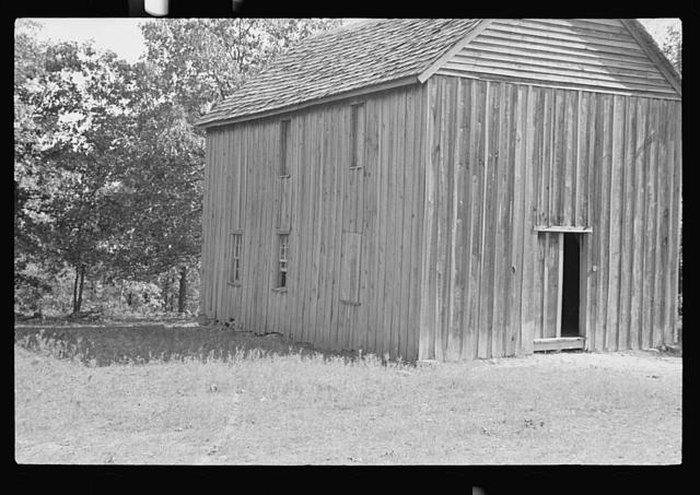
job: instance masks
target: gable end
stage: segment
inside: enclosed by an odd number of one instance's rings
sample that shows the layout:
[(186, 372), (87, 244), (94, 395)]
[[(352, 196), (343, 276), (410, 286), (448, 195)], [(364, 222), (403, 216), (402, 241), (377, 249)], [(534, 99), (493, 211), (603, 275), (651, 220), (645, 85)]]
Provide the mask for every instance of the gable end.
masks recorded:
[(487, 27), (457, 51), (436, 70), (435, 74), (484, 79), (493, 79), (547, 86), (565, 87), (586, 90), (673, 99), (680, 99), (680, 82), (664, 62), (656, 47), (651, 48), (631, 21), (612, 19), (494, 19)]

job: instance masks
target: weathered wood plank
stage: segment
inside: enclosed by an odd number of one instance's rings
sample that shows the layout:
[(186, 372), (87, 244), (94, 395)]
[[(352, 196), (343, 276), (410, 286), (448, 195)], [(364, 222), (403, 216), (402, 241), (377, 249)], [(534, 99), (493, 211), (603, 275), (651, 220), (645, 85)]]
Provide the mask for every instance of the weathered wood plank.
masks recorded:
[[(582, 164), (586, 170), (587, 194), (584, 201), (586, 214), (586, 225), (597, 225), (592, 212), (597, 189), (596, 188), (595, 157), (597, 110), (597, 100), (594, 94), (585, 94), (586, 117), (587, 123), (585, 129), (587, 133), (586, 138), (581, 141), (585, 143), (585, 153)], [(585, 254), (585, 297), (583, 333), (585, 339), (585, 350), (592, 350), (592, 339), (594, 335), (597, 278), (597, 272), (593, 269), (597, 259), (594, 254), (598, 232), (593, 235), (585, 236), (583, 245)]]
[(505, 105), (501, 147), (503, 155), (503, 164), (505, 168), (503, 187), (505, 193), (502, 214), (502, 219), (504, 231), (503, 240), (503, 250), (501, 271), (503, 279), (501, 296), (503, 303), (500, 319), (502, 319), (499, 352), (500, 356), (508, 355), (507, 347), (510, 336), (509, 318), (512, 304), (510, 296), (510, 289), (513, 284), (514, 274), (513, 242), (514, 230), (513, 220), (514, 196), (515, 132), (516, 86), (512, 85), (505, 85)]
[[(255, 279), (252, 274), (256, 273), (257, 265), (257, 257), (251, 257), (250, 262), (250, 268), (244, 282), (248, 288), (244, 311), (244, 319), (243, 323), (246, 331), (253, 331), (254, 314), (252, 308), (252, 302), (255, 297)], [(250, 235), (245, 236), (246, 252), (251, 253), (257, 252), (257, 247), (255, 243), (258, 230), (255, 216), (257, 212), (255, 196), (251, 194), (247, 197), (246, 211), (247, 215), (246, 231), (250, 231)], [(252, 124), (246, 128), (246, 163), (249, 171), (250, 185), (255, 189), (257, 182), (257, 174), (252, 172), (256, 158), (255, 154), (254, 143), (256, 142), (254, 132), (256, 124)]]
[[(328, 120), (330, 110), (327, 106), (316, 116), (317, 126), (315, 132), (314, 156), (317, 162), (315, 166), (316, 171), (312, 202), (313, 233), (311, 239), (312, 270), (310, 283), (312, 287), (309, 303), (308, 324), (311, 328), (311, 342), (315, 342), (319, 339), (321, 330), (318, 323), (318, 308), (320, 299), (325, 296), (321, 291), (321, 268), (323, 261), (323, 256), (321, 251), (324, 246), (323, 235), (323, 220), (325, 216), (326, 209), (323, 202), (323, 194), (324, 184), (329, 174), (329, 170), (326, 155)], [(349, 156), (350, 150), (346, 148)]]
[(211, 176), (213, 165), (212, 155), (213, 151), (213, 133), (207, 133), (205, 140), (206, 144), (205, 155), (204, 186), (204, 196), (202, 210), (202, 239), (203, 245), (202, 249), (200, 277), (201, 281), (199, 305), (199, 311), (209, 317), (211, 317), (211, 311), (210, 292), (209, 288), (211, 280), (211, 270), (209, 266), (210, 254), (212, 243), (210, 238), (211, 226), (209, 218), (212, 207)]
[(554, 90), (544, 90), (543, 112), (543, 126), (541, 150), (541, 165), (539, 171), (538, 200), (538, 210), (537, 225), (552, 225), (553, 222), (550, 216), (551, 167), (553, 147), (554, 105)]
[(565, 132), (566, 120), (565, 105), (566, 93), (562, 90), (556, 90), (554, 94), (554, 116), (552, 132), (552, 152), (551, 156), (549, 180), (548, 216), (550, 225), (561, 225), (565, 222), (562, 216), (564, 195), (563, 184), (563, 180), (565, 173)]
[[(485, 201), (481, 225), (481, 254), (480, 302), (479, 323), (479, 345), (478, 354), (479, 358), (490, 357), (492, 350), (492, 341), (493, 277), (494, 279), (493, 264), (494, 253), (492, 248), (495, 231), (493, 228), (495, 215), (495, 201)], [(492, 199), (495, 195), (495, 176), (493, 162), (493, 155), (498, 136), (498, 117), (499, 112), (498, 83), (486, 82), (486, 103), (484, 133), (484, 193), (482, 197)]]
[[(303, 317), (307, 295), (307, 286), (308, 272), (307, 261), (310, 248), (309, 241), (310, 204), (311, 192), (311, 173), (300, 174), (299, 191), (298, 221), (295, 221), (293, 232), (297, 240), (292, 255), (296, 255), (296, 263), (290, 267), (297, 270), (296, 275), (292, 275), (292, 281), (296, 282), (294, 289), (296, 302), (294, 311), (295, 333), (295, 340), (304, 342), (305, 331)], [(313, 113), (305, 113), (300, 116), (300, 123), (303, 136), (303, 140), (300, 144), (298, 152), (300, 169), (313, 170), (313, 165), (309, 144), (313, 138), (313, 130), (312, 126), (313, 118)]]
[(654, 275), (656, 270), (654, 253), (656, 241), (656, 232), (654, 221), (656, 214), (656, 185), (655, 180), (658, 155), (658, 136), (660, 101), (652, 100), (650, 104), (650, 115), (649, 122), (651, 130), (647, 135), (650, 142), (645, 162), (645, 200), (646, 204), (645, 219), (645, 233), (643, 271), (644, 275), (642, 293), (642, 316), (641, 320), (642, 340), (642, 348), (648, 348), (652, 346), (652, 340), (653, 324), (652, 313), (654, 293)]
[(422, 282), (421, 299), (421, 315), (419, 341), (419, 359), (434, 359), (434, 353), (431, 347), (431, 337), (434, 330), (435, 306), (435, 287), (436, 233), (437, 233), (435, 220), (436, 206), (436, 188), (435, 163), (432, 156), (433, 140), (437, 107), (438, 86), (435, 79), (430, 79), (426, 84), (424, 106), (425, 120), (424, 143), (422, 149), (422, 159), (425, 164), (424, 170), (423, 239), (421, 278)]
[(679, 264), (681, 252), (682, 194), (682, 148), (681, 144), (682, 130), (682, 109), (681, 104), (674, 104), (673, 133), (673, 153), (674, 159), (671, 166), (673, 167), (672, 198), (670, 210), (670, 240), (671, 248), (670, 255), (671, 283), (672, 287), (670, 296), (669, 319), (669, 331), (672, 335), (672, 342), (676, 342), (679, 336), (676, 329), (678, 318), (678, 291), (682, 290), (679, 286), (680, 269)]
[(666, 156), (660, 167), (661, 171), (659, 172), (660, 188), (663, 192), (663, 199), (661, 199), (659, 208), (662, 212), (659, 226), (662, 249), (662, 258), (660, 262), (662, 269), (661, 279), (658, 283), (662, 286), (660, 295), (661, 301), (658, 318), (658, 324), (661, 343), (668, 344), (673, 343), (673, 334), (669, 317), (669, 308), (673, 292), (671, 286), (671, 262), (672, 256), (671, 252), (672, 248), (670, 230), (671, 213), (673, 202), (673, 169), (675, 164), (674, 149), (674, 104), (666, 105), (666, 131), (664, 139)]
[(632, 252), (632, 275), (630, 300), (629, 347), (638, 350), (641, 346), (641, 334), (640, 330), (642, 306), (644, 230), (645, 198), (645, 174), (644, 163), (646, 159), (647, 147), (646, 132), (649, 127), (648, 118), (649, 100), (639, 99), (636, 103), (635, 114), (637, 125), (635, 133), (635, 148), (633, 160), (634, 182), (634, 202), (633, 206), (634, 216), (632, 228), (632, 236), (635, 241), (635, 246)]
[(599, 128), (603, 130), (601, 134), (601, 143), (600, 148), (596, 150), (596, 158), (599, 165), (600, 184), (596, 200), (602, 212), (599, 218), (598, 236), (600, 243), (598, 254), (598, 299), (596, 323), (595, 350), (604, 350), (607, 341), (606, 337), (607, 307), (605, 303), (608, 299), (609, 277), (609, 250), (610, 218), (608, 214), (610, 203), (610, 187), (612, 148), (612, 119), (613, 115), (612, 108), (613, 98), (603, 94), (600, 102), (602, 106), (602, 122)]
[(524, 150), (524, 182), (522, 186), (524, 190), (523, 197), (524, 202), (522, 259), (522, 288), (520, 296), (522, 310), (520, 340), (519, 348), (523, 354), (532, 354), (536, 326), (534, 309), (536, 296), (534, 290), (537, 261), (537, 234), (532, 231), (531, 227), (535, 222), (537, 205), (536, 184), (536, 175), (538, 169), (536, 155), (537, 130), (538, 114), (541, 121), (541, 114), (536, 104), (538, 100), (538, 94), (532, 87), (528, 87), (525, 93), (526, 103), (524, 130), (525, 145)]
[[(331, 233), (332, 237), (330, 251), (332, 255), (330, 268), (332, 275), (331, 287), (329, 295), (329, 306), (327, 318), (327, 328), (325, 329), (327, 348), (332, 349), (337, 348), (339, 321), (342, 314), (339, 299), (339, 283), (341, 266), (342, 236), (342, 224), (343, 212), (345, 206), (342, 192), (345, 178), (342, 162), (341, 152), (335, 144), (332, 148), (330, 163), (335, 170), (333, 188), (333, 220)], [(344, 109), (339, 106), (334, 108), (332, 119), (332, 129), (338, 136), (342, 136), (342, 123), (344, 116)]]
[(623, 139), (626, 107), (625, 106), (625, 97), (615, 96), (613, 100), (612, 131), (612, 149), (609, 199), (608, 262), (608, 289), (605, 349), (610, 350), (618, 350), (618, 315), (620, 269), (621, 213), (622, 189), (621, 172), (624, 165), (624, 143)]
[[(350, 134), (351, 119), (350, 118), (351, 109), (345, 106), (342, 110), (342, 115), (339, 122), (341, 139), (338, 144), (338, 165), (342, 171), (343, 181), (343, 215), (350, 214), (349, 218), (356, 219), (356, 189), (353, 188), (354, 184), (351, 182), (350, 167), (350, 142), (347, 138)], [(334, 347), (337, 350), (342, 350), (349, 349), (353, 331), (353, 323), (352, 319), (354, 311), (354, 306), (340, 303), (338, 307), (338, 315), (337, 332)], [(343, 267), (346, 262), (342, 247), (343, 241), (342, 232), (339, 240), (341, 245), (340, 250), (340, 263), (339, 271)], [(355, 228), (353, 220), (349, 228)], [(340, 299), (340, 286), (339, 288), (339, 301)], [(338, 273), (340, 278), (340, 271)]]
[(388, 351), (388, 342), (389, 330), (385, 324), (386, 311), (385, 310), (387, 274), (387, 247), (392, 239), (387, 239), (388, 223), (388, 211), (389, 181), (390, 171), (389, 166), (392, 156), (392, 123), (394, 119), (392, 113), (393, 107), (390, 100), (383, 100), (381, 110), (382, 114), (380, 138), (380, 162), (379, 183), (380, 191), (378, 195), (379, 201), (378, 215), (380, 220), (379, 231), (377, 274), (379, 274), (377, 288), (377, 298), (375, 303), (377, 307), (376, 323), (377, 333), (375, 347), (378, 353), (383, 354)]
[(376, 309), (373, 303), (375, 299), (377, 272), (376, 267), (377, 261), (378, 215), (378, 193), (377, 189), (379, 169), (378, 144), (379, 106), (375, 99), (366, 101), (365, 113), (367, 120), (365, 131), (364, 200), (363, 232), (366, 237), (362, 245), (362, 283), (363, 311), (360, 323), (364, 330), (364, 339), (360, 344), (363, 352), (375, 352), (374, 345), (377, 330), (376, 323)]
[(494, 136), (498, 137), (494, 144), (493, 164), (496, 176), (495, 181), (496, 192), (493, 197), (495, 202), (494, 221), (493, 225), (495, 230), (493, 265), (493, 280), (492, 304), (491, 357), (501, 357), (504, 353), (505, 314), (508, 308), (503, 304), (507, 301), (506, 294), (506, 266), (509, 262), (508, 257), (509, 250), (507, 245), (508, 217), (509, 190), (507, 181), (509, 163), (508, 134), (510, 123), (509, 115), (511, 103), (507, 90), (510, 85), (502, 84), (499, 88), (498, 93), (494, 95), (500, 102), (497, 118), (497, 127), (494, 127)]
[(415, 90), (407, 91), (406, 100), (406, 111), (405, 118), (406, 132), (403, 142), (405, 159), (403, 166), (404, 184), (403, 189), (405, 193), (400, 207), (403, 211), (402, 226), (403, 245), (401, 274), (402, 278), (401, 283), (400, 311), (399, 324), (399, 356), (403, 359), (408, 359), (410, 335), (413, 327), (409, 316), (411, 300), (412, 271), (415, 260), (413, 233), (415, 218), (415, 171), (417, 167), (414, 145), (418, 137), (416, 133), (416, 99), (418, 95)]
[(629, 343), (629, 328), (631, 297), (631, 282), (633, 271), (632, 261), (635, 243), (632, 237), (632, 228), (634, 221), (634, 159), (636, 131), (636, 116), (637, 98), (629, 98), (626, 104), (625, 112), (624, 151), (624, 161), (622, 166), (621, 219), (620, 280), (618, 322), (618, 349), (622, 350), (630, 348)]
[(404, 153), (406, 134), (406, 92), (397, 93), (394, 103), (396, 110), (396, 122), (397, 130), (394, 136), (394, 161), (392, 165), (393, 187), (392, 203), (390, 204), (392, 229), (391, 258), (391, 274), (390, 279), (392, 283), (390, 287), (391, 305), (390, 309), (391, 315), (390, 326), (391, 330), (390, 347), (390, 354), (395, 360), (399, 356), (402, 331), (400, 317), (401, 299), (402, 291), (401, 287), (403, 280), (403, 253), (404, 249), (403, 230), (403, 220), (404, 214), (403, 203), (405, 194), (404, 175), (406, 166)]
[(674, 179), (676, 164), (676, 142), (678, 129), (676, 125), (677, 113), (681, 110), (674, 104), (669, 104), (668, 108), (666, 146), (666, 164), (663, 168), (667, 171), (661, 173), (662, 183), (665, 190), (665, 196), (662, 203), (664, 211), (661, 226), (665, 253), (662, 262), (664, 269), (662, 284), (663, 288), (663, 302), (661, 310), (660, 323), (663, 344), (674, 344), (674, 333), (675, 321), (670, 312), (673, 301), (677, 296), (677, 286), (674, 287), (673, 272), (674, 252), (673, 225), (673, 212), (675, 204), (674, 191)]
[(362, 126), (362, 139), (360, 159), (363, 167), (362, 174), (362, 198), (357, 206), (362, 209), (362, 218), (359, 228), (363, 235), (360, 257), (360, 306), (357, 312), (357, 336), (356, 349), (362, 349), (364, 353), (368, 350), (367, 343), (369, 331), (368, 320), (370, 300), (369, 289), (371, 273), (371, 266), (373, 262), (371, 256), (372, 238), (374, 234), (374, 219), (376, 214), (375, 205), (376, 192), (372, 186), (372, 173), (376, 165), (372, 162), (370, 149), (373, 130), (371, 125), (374, 116), (372, 104), (364, 100), (362, 116), (364, 122)]
[[(548, 196), (549, 154), (551, 138), (550, 127), (552, 106), (551, 101), (551, 90), (536, 88), (535, 92), (537, 100), (535, 117), (534, 173), (536, 188), (533, 200), (535, 207), (533, 223), (537, 224), (548, 223), (548, 217), (546, 212), (547, 204), (545, 200)], [(535, 269), (533, 275), (533, 298), (532, 309), (535, 321), (533, 338), (540, 338), (544, 336), (545, 280), (545, 251), (544, 235), (536, 235), (533, 241), (535, 260)]]
[(423, 261), (425, 257), (423, 248), (424, 244), (423, 240), (426, 236), (424, 212), (425, 198), (426, 167), (425, 154), (427, 135), (427, 103), (428, 91), (425, 85), (418, 90), (417, 104), (419, 117), (416, 122), (416, 131), (419, 137), (414, 143), (414, 153), (417, 163), (415, 170), (415, 177), (417, 188), (417, 200), (414, 206), (416, 214), (416, 223), (413, 236), (416, 250), (416, 258), (413, 268), (413, 275), (414, 282), (411, 286), (411, 303), (410, 307), (411, 313), (412, 330), (410, 335), (409, 346), (410, 350), (409, 355), (411, 359), (419, 359), (419, 339), (422, 332), (422, 319), (424, 299), (422, 299), (422, 291), (424, 284)]
[(395, 200), (397, 192), (396, 182), (398, 162), (398, 140), (397, 136), (403, 127), (398, 125), (399, 121), (397, 99), (396, 95), (392, 95), (388, 101), (387, 149), (386, 192), (384, 207), (385, 214), (387, 218), (386, 231), (384, 238), (384, 270), (382, 324), (382, 353), (394, 359), (392, 344), (396, 339), (396, 329), (392, 327), (392, 316), (394, 297), (394, 284), (397, 275), (395, 266), (396, 258), (395, 218), (396, 218)]
[(458, 90), (457, 139), (455, 150), (455, 159), (457, 163), (456, 172), (457, 203), (456, 210), (457, 220), (456, 224), (455, 251), (455, 281), (456, 289), (454, 298), (453, 319), (460, 341), (458, 360), (471, 359), (470, 351), (472, 344), (473, 336), (469, 330), (467, 310), (469, 298), (469, 287), (471, 231), (470, 204), (472, 193), (470, 171), (472, 167), (470, 150), (473, 146), (472, 135), (473, 123), (470, 119), (472, 103), (471, 98), (471, 86), (468, 80), (459, 80)]
[(275, 204), (275, 198), (279, 203), (278, 190), (275, 182), (279, 180), (279, 140), (271, 131), (268, 123), (263, 130), (264, 134), (263, 145), (264, 166), (262, 172), (266, 185), (265, 208), (263, 206), (265, 230), (263, 238), (264, 242), (265, 263), (263, 269), (267, 282), (263, 292), (264, 299), (261, 309), (265, 314), (260, 316), (264, 322), (263, 329), (265, 333), (276, 331), (277, 327), (274, 322), (277, 311), (277, 304), (280, 294), (272, 293), (271, 288), (273, 287), (274, 271), (278, 265), (278, 252), (275, 233), (275, 209), (269, 206)]
[[(221, 283), (221, 279), (220, 275), (222, 250), (221, 231), (223, 227), (221, 220), (221, 208), (217, 207), (214, 211), (214, 222), (215, 227), (214, 234), (214, 241), (217, 246), (214, 260), (215, 270), (213, 286), (215, 298), (214, 301), (214, 314), (216, 319), (222, 318), (220, 305)], [(221, 204), (222, 194), (221, 190), (222, 184), (223, 156), (223, 149), (222, 145), (224, 134), (218, 132), (216, 137), (217, 153), (217, 161), (214, 175), (215, 181), (215, 194), (217, 205)]]
[(534, 344), (534, 352), (566, 350), (584, 349), (584, 339), (580, 337), (561, 337), (559, 338), (553, 338), (535, 339)]
[(509, 188), (511, 192), (512, 201), (510, 205), (510, 264), (507, 268), (509, 279), (507, 298), (509, 311), (506, 315), (506, 340), (504, 352), (507, 357), (517, 354), (520, 343), (522, 320), (522, 309), (519, 291), (522, 291), (522, 278), (523, 270), (522, 265), (523, 243), (523, 221), (527, 208), (524, 197), (523, 188), (524, 183), (523, 174), (525, 151), (523, 140), (525, 131), (524, 122), (526, 87), (522, 86), (513, 87), (515, 91), (513, 98), (513, 118), (510, 139), (512, 143), (512, 152), (509, 181)]
[(657, 202), (656, 215), (654, 219), (656, 240), (654, 250), (655, 260), (653, 305), (652, 309), (651, 326), (652, 332), (651, 347), (659, 347), (664, 341), (664, 332), (662, 319), (664, 298), (663, 276), (668, 267), (667, 245), (664, 233), (664, 209), (667, 202), (665, 182), (666, 171), (668, 167), (668, 154), (667, 149), (669, 121), (672, 117), (668, 112), (669, 102), (661, 102), (658, 132), (659, 140), (657, 158), (657, 165), (654, 169)]
[(323, 343), (327, 341), (327, 329), (326, 325), (329, 301), (330, 283), (332, 272), (329, 267), (329, 260), (331, 256), (331, 233), (333, 217), (328, 213), (332, 211), (332, 195), (331, 191), (337, 170), (332, 162), (331, 153), (333, 152), (336, 134), (333, 130), (336, 106), (330, 106), (323, 110), (323, 142), (321, 150), (321, 161), (322, 174), (319, 211), (320, 221), (320, 230), (318, 238), (319, 248), (319, 254), (318, 295), (314, 323), (316, 330), (315, 342)]
[(485, 159), (484, 152), (486, 116), (486, 83), (474, 81), (470, 81), (468, 85), (470, 94), (470, 106), (469, 161), (470, 189), (469, 222), (470, 226), (468, 291), (467, 314), (467, 332), (471, 338), (467, 347), (467, 356), (471, 359), (477, 358), (478, 354), (480, 334), (480, 286), (483, 246), (483, 211), (485, 207), (484, 195), (485, 181)]
[(433, 347), (436, 360), (443, 361), (446, 339), (445, 330), (447, 326), (447, 283), (449, 279), (447, 263), (448, 242), (447, 238), (448, 220), (448, 208), (449, 202), (447, 181), (448, 167), (446, 152), (447, 126), (446, 120), (448, 111), (447, 90), (444, 79), (440, 79), (438, 83), (440, 87), (438, 107), (439, 109), (436, 120), (436, 132), (433, 143), (433, 155), (437, 168), (437, 218), (436, 222), (437, 230), (437, 242), (436, 285), (437, 307), (435, 325), (435, 330), (433, 334)]
[(443, 339), (444, 359), (448, 361), (455, 361), (459, 359), (461, 340), (461, 333), (457, 323), (459, 318), (454, 312), (456, 294), (459, 298), (459, 290), (456, 279), (457, 273), (455, 268), (458, 262), (456, 258), (456, 248), (458, 209), (458, 202), (461, 191), (457, 189), (457, 176), (459, 168), (458, 158), (455, 154), (457, 149), (459, 104), (458, 79), (452, 78), (446, 78), (446, 100), (447, 104), (444, 135), (446, 140), (443, 156), (446, 165), (445, 169), (446, 173), (445, 180), (447, 191), (445, 206), (447, 217), (445, 237), (446, 264), (445, 269), (445, 291), (443, 295), (444, 319), (444, 335)]
[(588, 178), (589, 170), (587, 166), (588, 160), (588, 111), (590, 99), (590, 95), (579, 91), (577, 96), (576, 123), (577, 134), (576, 141), (575, 173), (576, 179), (574, 212), (574, 224), (590, 226), (590, 220), (588, 214), (589, 187)]
[(560, 278), (561, 266), (561, 236), (564, 234), (556, 233), (548, 233), (543, 235), (543, 240), (545, 253), (543, 303), (543, 338), (559, 338), (561, 325), (560, 316), (560, 292), (561, 282)]
[(576, 225), (575, 220), (576, 185), (577, 139), (577, 129), (578, 115), (577, 108), (578, 92), (568, 91), (565, 96), (565, 123), (564, 127), (565, 131), (564, 163), (563, 174), (562, 207), (560, 214), (562, 218), (561, 224), (570, 225)]

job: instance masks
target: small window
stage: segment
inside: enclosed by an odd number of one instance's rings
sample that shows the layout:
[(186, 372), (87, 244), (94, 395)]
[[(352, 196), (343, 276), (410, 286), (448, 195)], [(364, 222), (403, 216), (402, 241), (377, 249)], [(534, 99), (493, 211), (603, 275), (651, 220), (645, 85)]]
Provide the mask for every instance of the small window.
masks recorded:
[(290, 155), (290, 138), (291, 130), (289, 118), (284, 120), (280, 121), (280, 141), (279, 174), (280, 177), (289, 177)]
[(288, 263), (289, 241), (289, 234), (278, 234), (278, 263), (277, 286), (278, 289), (285, 288), (287, 287), (288, 273)]
[(350, 168), (361, 168), (363, 165), (365, 130), (365, 112), (364, 103), (351, 105), (351, 155)]
[(241, 281), (241, 263), (242, 241), (242, 233), (231, 233), (231, 260), (229, 282), (235, 285), (240, 285)]

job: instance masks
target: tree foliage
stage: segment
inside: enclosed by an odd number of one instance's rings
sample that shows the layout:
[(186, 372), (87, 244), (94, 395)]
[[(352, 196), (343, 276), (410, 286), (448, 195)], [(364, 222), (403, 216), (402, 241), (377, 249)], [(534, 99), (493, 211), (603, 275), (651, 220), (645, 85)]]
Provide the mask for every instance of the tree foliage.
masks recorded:
[(269, 61), (290, 45), (317, 31), (340, 25), (340, 20), (326, 19), (264, 19), (236, 18), (232, 19), (178, 19), (167, 22), (151, 21), (141, 27), (147, 46), (146, 59), (159, 68), (161, 84), (169, 90), (169, 97), (185, 109), (190, 122), (208, 111), (215, 102), (228, 96), (247, 78), (261, 70)]
[(662, 45), (662, 50), (674, 67), (679, 73), (682, 73), (682, 33), (680, 25), (673, 25), (667, 27), (665, 36)]
[[(19, 248), (38, 257), (44, 267), (58, 271), (66, 265), (75, 269), (74, 312), (79, 311), (84, 278), (91, 270), (100, 269), (115, 249), (115, 238), (123, 224), (122, 211), (116, 194), (127, 157), (122, 151), (130, 130), (130, 101), (133, 96), (131, 66), (110, 52), (98, 53), (90, 44), (63, 42), (44, 47), (39, 62), (19, 64), (26, 69), (15, 83), (15, 181), (21, 204), (17, 204), (16, 227), (19, 238), (26, 241)], [(20, 62), (28, 58), (19, 56)]]
[[(84, 282), (91, 279), (117, 284), (128, 280), (162, 283), (164, 292), (178, 293), (180, 310), (186, 307), (187, 279), (197, 269), (201, 247), (201, 213), (204, 160), (204, 136), (192, 123), (290, 44), (318, 30), (340, 24), (333, 20), (235, 19), (174, 19), (142, 23), (147, 52), (140, 62), (130, 65), (110, 52), (99, 52), (89, 43), (41, 43), (35, 36), (41, 25), (31, 21), (17, 21), (15, 33), (15, 282), (46, 291), (53, 282), (50, 275), (73, 270), (73, 312), (80, 311)], [(173, 276), (179, 279), (179, 287), (173, 288)]]

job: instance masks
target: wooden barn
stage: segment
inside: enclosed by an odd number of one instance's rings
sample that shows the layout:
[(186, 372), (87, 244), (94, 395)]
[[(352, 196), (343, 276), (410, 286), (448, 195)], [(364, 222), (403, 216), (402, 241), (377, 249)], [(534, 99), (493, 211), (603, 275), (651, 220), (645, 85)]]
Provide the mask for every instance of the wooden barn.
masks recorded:
[(537, 350), (579, 348), (596, 351), (649, 348), (673, 342), (677, 311), (681, 186), (681, 80), (644, 28), (631, 19), (377, 19), (358, 22), (302, 41), (218, 105), (198, 123), (206, 129), (207, 150), (202, 267), (201, 310), (204, 315), (256, 333), (275, 332), (328, 350), (357, 350), (407, 359), (461, 360), (527, 354)]

